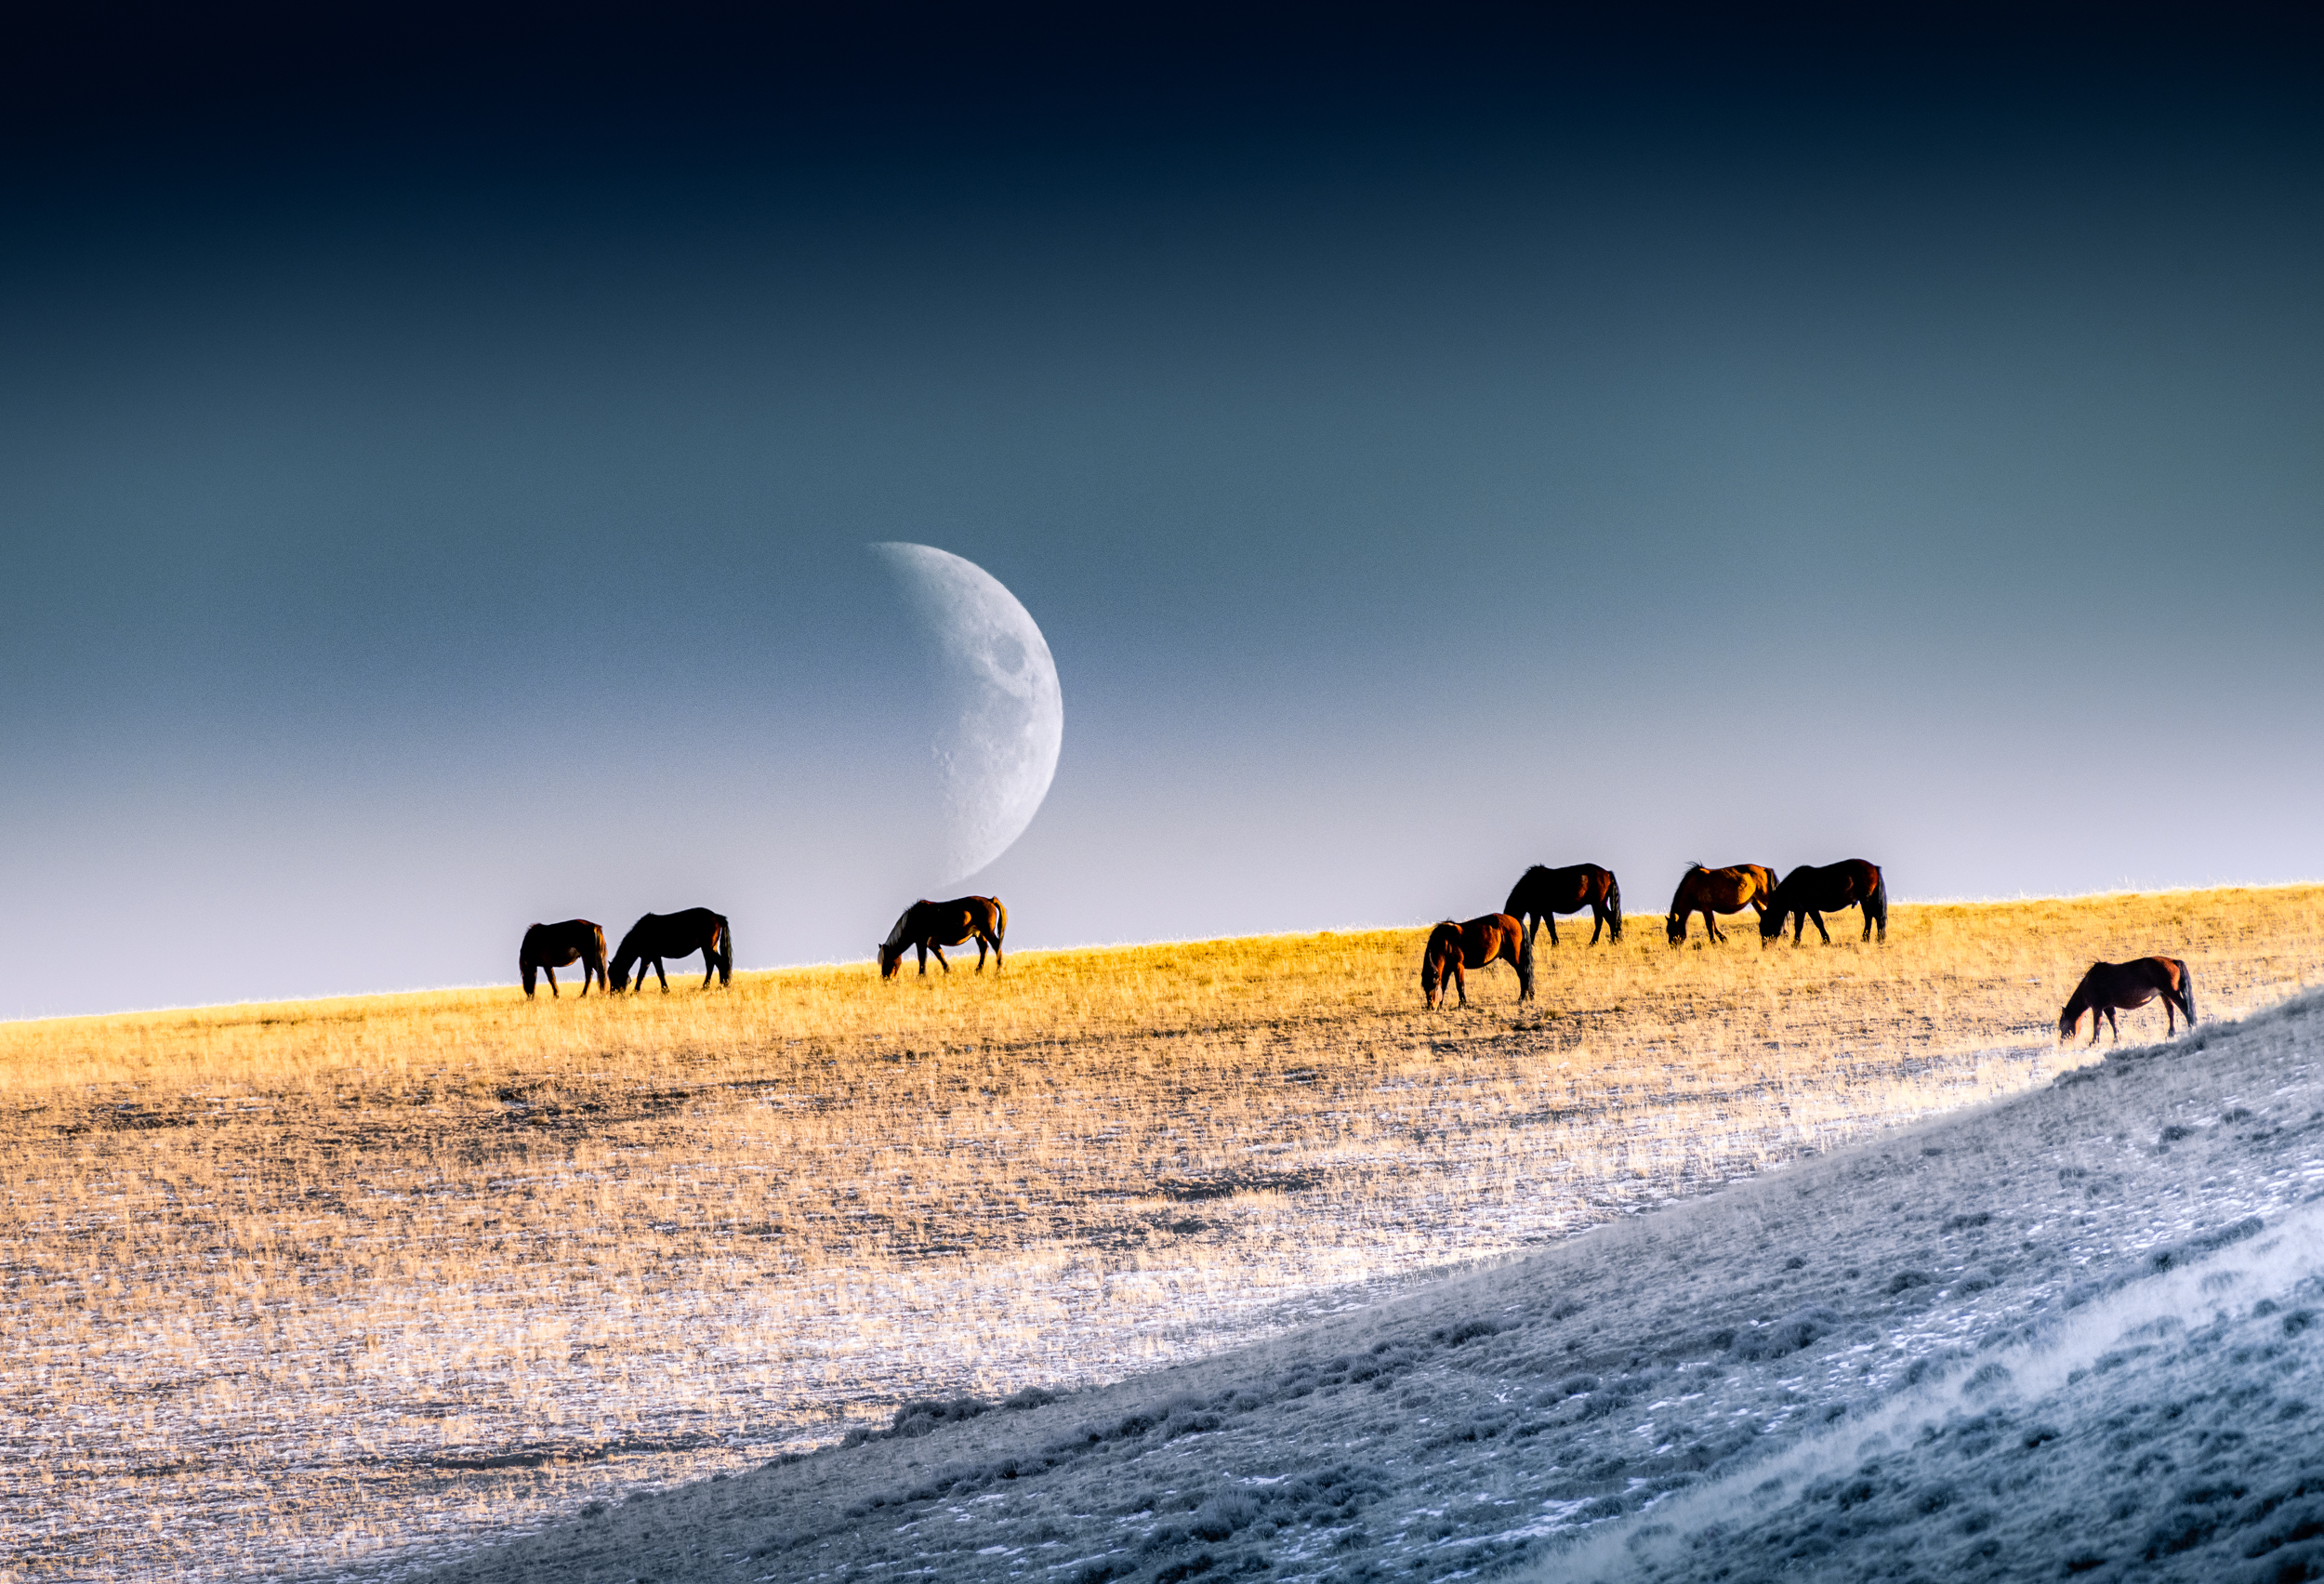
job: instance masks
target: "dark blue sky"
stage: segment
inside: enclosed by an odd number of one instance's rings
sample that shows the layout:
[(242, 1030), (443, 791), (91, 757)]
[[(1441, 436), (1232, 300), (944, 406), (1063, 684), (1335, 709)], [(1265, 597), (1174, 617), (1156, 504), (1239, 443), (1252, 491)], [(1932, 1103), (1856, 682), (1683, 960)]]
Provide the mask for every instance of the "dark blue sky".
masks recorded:
[(1818, 21), (1500, 33), (1376, 16), (1328, 33), (1186, 14), (1075, 27), (1026, 11), (934, 24), (901, 11), (812, 33), (701, 11), (640, 31), (507, 14), (171, 33), (150, 20), (46, 36), (13, 71), (0, 271), (0, 710), (2, 1016), (507, 978), (525, 922), (710, 904), (733, 916), (745, 965), (865, 955), (922, 878), (910, 796), (927, 678), (865, 541), (917, 539), (976, 560), (1024, 601), (1058, 658), (1065, 744), (1050, 802), (1016, 848), (970, 886), (1004, 896), (1017, 945), (1422, 919), (1492, 908), (1526, 862), (1608, 862), (1634, 912), (1658, 911), (1684, 862), (1880, 860), (1908, 898), (2324, 876), (2316, 699), (2324, 684), (2324, 162), (2312, 43), (2255, 14), (2190, 37), (2159, 13), (2128, 24), (1839, 32)]

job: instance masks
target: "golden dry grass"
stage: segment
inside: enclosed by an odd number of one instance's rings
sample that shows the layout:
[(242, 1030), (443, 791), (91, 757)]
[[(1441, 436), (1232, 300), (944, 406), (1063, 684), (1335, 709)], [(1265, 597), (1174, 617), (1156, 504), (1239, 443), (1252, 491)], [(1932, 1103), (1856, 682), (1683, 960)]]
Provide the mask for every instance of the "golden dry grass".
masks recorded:
[(1670, 951), (1650, 914), (1619, 947), (1541, 946), (1540, 1004), (1519, 1011), (1506, 969), (1472, 978), (1467, 1013), (1420, 1010), (1416, 930), (1021, 954), (1003, 981), (961, 972), (881, 984), (868, 965), (739, 975), (731, 990), (528, 1002), (510, 987), (0, 1025), (0, 1549), (24, 1574), (217, 1574), (362, 1554), (384, 1541), (458, 1534), (607, 1487), (812, 1444), (909, 1394), (1091, 1379), (1248, 1337), (1443, 1262), (1500, 1254), (1880, 1125), (2025, 1086), (2075, 1060), (2051, 1045), (2056, 1009), (2088, 960), (2163, 952), (2188, 959), (2207, 1019), (2273, 1001), (2324, 969), (2324, 887), (1896, 908), (1886, 947), (1859, 947), (1846, 914), (1831, 947), (1760, 949), (1747, 918), (1727, 946)]

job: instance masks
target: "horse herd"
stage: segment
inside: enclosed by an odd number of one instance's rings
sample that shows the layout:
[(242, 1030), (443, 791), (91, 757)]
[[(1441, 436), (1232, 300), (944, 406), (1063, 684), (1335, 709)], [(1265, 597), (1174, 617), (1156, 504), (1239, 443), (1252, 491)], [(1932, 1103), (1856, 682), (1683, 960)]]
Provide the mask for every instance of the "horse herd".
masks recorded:
[[(1618, 882), (1612, 872), (1592, 863), (1561, 868), (1530, 866), (1512, 889), (1499, 913), (1434, 925), (1426, 942), (1420, 976), (1425, 1003), (1432, 1010), (1455, 997), (1466, 1007), (1465, 972), (1505, 961), (1517, 974), (1520, 1003), (1534, 998), (1533, 943), (1545, 924), (1552, 945), (1557, 945), (1556, 915), (1591, 909), (1593, 946), (1602, 934), (1618, 943), (1624, 931)], [(1692, 917), (1699, 911), (1710, 942), (1725, 941), (1716, 918), (1751, 907), (1757, 911), (1763, 947), (1777, 941), (1789, 921), (1796, 946), (1812, 922), (1827, 946), (1831, 939), (1821, 914), (1857, 905), (1862, 911), (1864, 941), (1885, 941), (1889, 903), (1881, 868), (1866, 860), (1853, 859), (1827, 865), (1800, 865), (1780, 879), (1766, 865), (1742, 864), (1713, 869), (1692, 863), (1680, 879), (1666, 917), (1666, 937), (1674, 947), (1686, 942)], [(2094, 1045), (2102, 1016), (2119, 1042), (2116, 1012), (2164, 999), (2168, 1036), (2175, 1033), (2176, 1014), (2196, 1022), (2190, 974), (2181, 959), (2153, 956), (2125, 963), (2093, 963), (2059, 1016), (2059, 1040), (2070, 1040), (2083, 1013), (2090, 1012)]]
[(637, 987), (641, 991), (644, 970), (649, 966), (656, 972), (665, 994), (669, 987), (663, 959), (702, 953), (706, 970), (705, 987), (715, 975), (722, 985), (731, 982), (733, 948), (727, 917), (706, 908), (694, 908), (670, 915), (644, 914), (626, 934), (609, 967), (602, 928), (590, 920), (576, 918), (555, 924), (535, 923), (526, 930), (520, 950), (520, 970), (526, 997), (535, 995), (536, 972), (546, 974), (553, 997), (559, 994), (554, 969), (579, 963), (584, 967), (584, 997), (592, 980), (610, 994), (629, 988), (634, 967)]
[[(554, 997), (560, 994), (554, 969), (580, 963), (584, 970), (583, 997), (593, 981), (609, 994), (630, 988), (634, 967), (636, 988), (641, 992), (645, 969), (651, 966), (666, 994), (669, 986), (663, 959), (703, 954), (706, 989), (715, 975), (721, 986), (731, 983), (733, 950), (731, 928), (725, 917), (704, 907), (669, 915), (645, 914), (631, 927), (609, 962), (601, 927), (580, 917), (555, 924), (533, 923), (522, 940), (519, 968), (526, 997), (535, 995), (536, 975), (545, 975)], [(946, 973), (950, 972), (943, 949), (974, 939), (978, 949), (977, 971), (982, 972), (988, 946), (998, 975), (1007, 911), (996, 897), (968, 897), (944, 903), (916, 902), (877, 948), (883, 979), (895, 977), (905, 951), (917, 949), (921, 974), (931, 952)]]
[[(1619, 884), (1614, 873), (1596, 864), (1562, 867), (1530, 866), (1512, 889), (1501, 911), (1459, 923), (1447, 919), (1433, 928), (1424, 950), (1421, 981), (1425, 1002), (1433, 1010), (1447, 981), (1465, 1008), (1465, 971), (1505, 960), (1518, 974), (1520, 1002), (1533, 998), (1532, 944), (1545, 925), (1553, 947), (1558, 944), (1556, 915), (1591, 909), (1593, 946), (1602, 934), (1618, 943), (1623, 931)], [(1691, 917), (1699, 911), (1710, 941), (1724, 942), (1716, 917), (1755, 908), (1763, 944), (1777, 939), (1789, 919), (1797, 944), (1811, 921), (1827, 945), (1831, 941), (1821, 914), (1854, 905), (1863, 912), (1865, 939), (1886, 939), (1887, 896), (1880, 868), (1856, 858), (1828, 865), (1800, 865), (1778, 883), (1772, 867), (1744, 863), (1713, 870), (1693, 863), (1682, 876), (1666, 917), (1666, 936), (1674, 946), (1686, 941)]]
[[(1520, 1003), (1534, 997), (1533, 944), (1545, 925), (1553, 947), (1558, 944), (1556, 916), (1591, 910), (1591, 943), (1623, 938), (1620, 890), (1614, 873), (1592, 863), (1554, 869), (1535, 865), (1522, 875), (1499, 913), (1434, 925), (1426, 941), (1420, 976), (1425, 1003), (1432, 1011), (1455, 997), (1466, 1008), (1465, 972), (1505, 961), (1518, 977)], [(1666, 917), (1666, 936), (1673, 946), (1686, 942), (1691, 917), (1699, 911), (1710, 942), (1724, 942), (1717, 917), (1756, 909), (1763, 947), (1778, 940), (1789, 921), (1797, 946), (1809, 922), (1831, 944), (1822, 914), (1855, 905), (1862, 910), (1864, 941), (1886, 940), (1888, 904), (1883, 876), (1875, 864), (1855, 858), (1827, 865), (1800, 865), (1778, 880), (1769, 866), (1743, 863), (1713, 870), (1693, 863), (1681, 878)], [(645, 914), (632, 926), (609, 961), (601, 927), (583, 918), (530, 926), (520, 948), (520, 970), (526, 997), (534, 997), (537, 974), (546, 974), (553, 997), (559, 994), (555, 968), (583, 965), (585, 997), (592, 980), (609, 994), (641, 986), (649, 966), (668, 991), (664, 958), (703, 954), (706, 986), (732, 982), (733, 943), (728, 918), (705, 907), (669, 915)], [(980, 974), (989, 948), (998, 976), (1008, 913), (997, 898), (971, 896), (940, 903), (919, 900), (907, 908), (876, 950), (883, 981), (896, 977), (905, 952), (916, 951), (921, 976), (931, 953), (947, 974), (944, 947), (976, 942)], [(2060, 1041), (2071, 1039), (2083, 1012), (2091, 1012), (2093, 1045), (2102, 1016), (2119, 1038), (2114, 1013), (2164, 998), (2168, 1034), (2175, 1034), (2175, 1013), (2196, 1022), (2191, 979), (2180, 959), (2150, 956), (2125, 964), (2094, 963), (2059, 1017)]]

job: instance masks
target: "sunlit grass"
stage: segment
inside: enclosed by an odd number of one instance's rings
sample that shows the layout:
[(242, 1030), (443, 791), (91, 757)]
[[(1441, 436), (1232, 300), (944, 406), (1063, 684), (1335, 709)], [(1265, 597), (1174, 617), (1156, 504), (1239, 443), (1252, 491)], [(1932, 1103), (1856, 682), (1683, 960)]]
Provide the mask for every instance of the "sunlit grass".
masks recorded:
[[(1747, 915), (1723, 948), (1670, 949), (1652, 914), (1618, 947), (1540, 946), (1540, 1002), (1520, 1011), (1506, 969), (1472, 977), (1468, 1012), (1423, 1011), (1418, 930), (1011, 955), (1007, 972), (878, 981), (870, 965), (737, 975), (731, 989), (526, 1001), (514, 987), (0, 1024), (0, 1552), (34, 1573), (233, 1572), (501, 1518), (605, 1485), (813, 1444), (914, 1393), (1089, 1380), (1211, 1348), (1434, 1264), (1510, 1251), (1895, 1119), (2019, 1088), (2055, 1071), (2054, 1015), (2088, 960), (2163, 952), (2187, 959), (2207, 1018), (2271, 1001), (2324, 968), (2324, 887), (1895, 908), (1886, 946), (1858, 946), (1854, 913), (1835, 920), (1835, 946), (1762, 950)], [(2125, 1019), (2159, 1038), (2157, 1010)]]

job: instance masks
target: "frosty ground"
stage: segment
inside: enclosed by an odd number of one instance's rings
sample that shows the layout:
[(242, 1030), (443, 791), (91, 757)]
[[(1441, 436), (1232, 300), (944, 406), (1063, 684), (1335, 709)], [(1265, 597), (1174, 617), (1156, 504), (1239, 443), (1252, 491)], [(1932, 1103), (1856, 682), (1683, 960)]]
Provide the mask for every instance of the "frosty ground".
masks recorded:
[(887, 1432), (746, 1473), (600, 1505), (428, 1576), (443, 1580), (1027, 1579), (1361, 1578), (2324, 1578), (2324, 994), (2308, 994), (2242, 1022), (2113, 1055), (2041, 1090), (1778, 1171), (1686, 1205), (1601, 1227), (1538, 1256), (1460, 1277), (1262, 1345), (1096, 1391), (907, 1405)]

